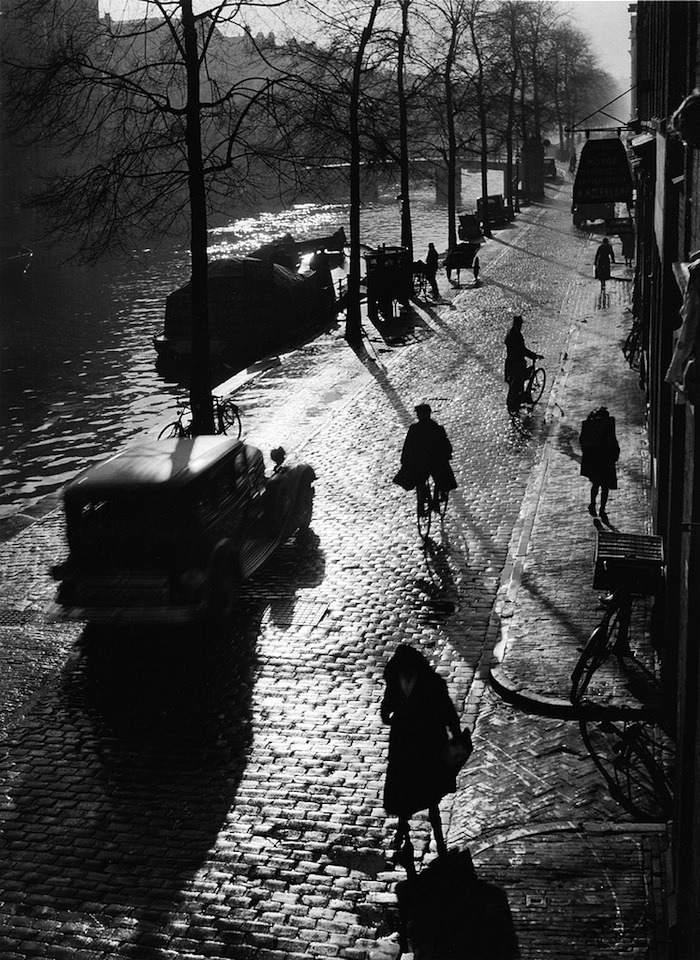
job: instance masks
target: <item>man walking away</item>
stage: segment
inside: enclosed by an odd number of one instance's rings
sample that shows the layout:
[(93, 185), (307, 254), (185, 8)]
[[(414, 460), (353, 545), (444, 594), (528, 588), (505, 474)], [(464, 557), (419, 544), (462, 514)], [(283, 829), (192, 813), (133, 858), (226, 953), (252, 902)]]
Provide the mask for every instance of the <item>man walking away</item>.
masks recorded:
[(432, 242), (429, 245), (426, 260), (426, 275), (431, 288), (431, 294), (436, 300), (440, 295), (436, 280), (436, 275), (439, 263), (438, 254)]

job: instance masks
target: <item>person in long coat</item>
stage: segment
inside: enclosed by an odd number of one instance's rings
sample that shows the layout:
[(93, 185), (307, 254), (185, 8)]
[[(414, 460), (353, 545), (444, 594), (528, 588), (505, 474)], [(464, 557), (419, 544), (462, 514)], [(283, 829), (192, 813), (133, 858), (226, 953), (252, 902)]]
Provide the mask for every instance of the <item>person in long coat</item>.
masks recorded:
[(452, 457), (452, 445), (443, 426), (432, 419), (430, 404), (422, 403), (415, 407), (417, 421), (409, 426), (401, 453), (401, 469), (409, 484), (408, 490), (420, 483), (425, 483), (431, 475), (438, 489), (444, 491), (450, 491), (457, 487), (455, 476), (449, 461)]
[(620, 239), (621, 239), (622, 253), (626, 266), (631, 266), (633, 263), (635, 255), (635, 237), (634, 230), (630, 229), (622, 233)]
[(595, 276), (601, 283), (601, 292), (604, 294), (606, 281), (610, 279), (611, 273), (611, 263), (615, 262), (614, 251), (608, 239), (604, 238), (602, 242), (597, 249), (594, 260)]
[(437, 283), (436, 276), (439, 264), (439, 257), (433, 243), (429, 243), (426, 259), (426, 276), (431, 288), (431, 294), (435, 299), (439, 298), (440, 294)]
[(605, 407), (599, 407), (591, 412), (583, 422), (579, 440), (582, 452), (581, 474), (591, 481), (590, 500), (588, 510), (591, 516), (596, 516), (596, 501), (600, 491), (600, 515), (603, 520), (607, 520), (606, 509), (609, 491), (617, 488), (616, 464), (620, 454), (620, 448), (616, 437), (615, 420)]
[(459, 719), (448, 692), (445, 680), (435, 673), (426, 659), (418, 650), (407, 644), (400, 644), (384, 669), (385, 691), (380, 710), (383, 722), (390, 725), (388, 761), (384, 790), (384, 806), (387, 813), (398, 817), (398, 826), (393, 846), (397, 851), (409, 849), (412, 863), (409, 832), (411, 815), (427, 808), (439, 855), (447, 851), (442, 831), (439, 804), (444, 795), (456, 791), (456, 772), (444, 760), (443, 751), (450, 738), (448, 732), (457, 740), (460, 736)]

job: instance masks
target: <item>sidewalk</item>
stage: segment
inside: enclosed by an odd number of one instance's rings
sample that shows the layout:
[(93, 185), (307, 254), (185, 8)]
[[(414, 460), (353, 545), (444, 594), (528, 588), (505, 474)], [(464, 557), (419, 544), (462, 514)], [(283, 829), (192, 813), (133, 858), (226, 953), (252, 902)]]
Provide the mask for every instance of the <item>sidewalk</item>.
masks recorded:
[[(548, 404), (549, 430), (541, 459), (531, 479), (513, 537), (498, 599), (494, 611), (501, 633), (490, 669), (492, 683), (501, 696), (525, 710), (567, 718), (579, 716), (570, 701), (571, 675), (583, 645), (603, 614), (598, 602), (602, 590), (593, 590), (593, 566), (597, 531), (609, 529), (622, 533), (650, 535), (649, 470), (643, 398), (636, 372), (628, 367), (621, 348), (633, 319), (627, 309), (627, 290), (632, 282), (623, 279), (609, 295), (610, 306), (601, 305), (596, 282), (584, 283), (571, 308), (571, 327), (568, 347)], [(618, 467), (618, 490), (610, 492), (607, 526), (586, 512), (591, 483), (580, 475), (579, 430), (589, 411), (602, 404), (614, 415), (621, 452)], [(610, 707), (638, 707), (614, 658), (599, 669), (589, 689), (591, 702)], [(634, 651), (648, 670), (656, 669), (648, 641)]]
[[(637, 373), (628, 367), (621, 348), (633, 319), (627, 309), (630, 284), (621, 280), (605, 304), (600, 301), (596, 283), (583, 281), (564, 310), (571, 322), (568, 344), (557, 373), (547, 412), (548, 429), (541, 458), (532, 474), (511, 543), (491, 621), (494, 644), (488, 677), (492, 690), (522, 718), (510, 721), (520, 729), (523, 757), (530, 756), (530, 770), (510, 768), (505, 757), (501, 777), (515, 776), (515, 788), (543, 798), (540, 806), (533, 802), (533, 821), (491, 833), (473, 825), (475, 780), (484, 776), (483, 765), (464, 778), (450, 815), (449, 845), (468, 847), (482, 880), (499, 883), (507, 894), (523, 957), (580, 957), (597, 938), (610, 944), (605, 956), (667, 957), (667, 824), (591, 814), (591, 789), (582, 779), (589, 757), (580, 740), (578, 719), (640, 707), (614, 657), (597, 671), (582, 707), (574, 707), (570, 701), (571, 674), (586, 640), (602, 615), (592, 583), (596, 534), (600, 528), (635, 534), (651, 534), (648, 455), (643, 400)], [(608, 508), (609, 527), (587, 513), (590, 484), (580, 473), (579, 427), (589, 410), (605, 404), (615, 418), (621, 450), (617, 491), (611, 492)], [(502, 722), (486, 697), (472, 714), (478, 736), (491, 741)], [(542, 766), (541, 736), (560, 730), (559, 776)], [(658, 666), (646, 636), (633, 643), (635, 657), (658, 677)], [(481, 794), (495, 793), (500, 807), (504, 793), (497, 793), (492, 782)]]

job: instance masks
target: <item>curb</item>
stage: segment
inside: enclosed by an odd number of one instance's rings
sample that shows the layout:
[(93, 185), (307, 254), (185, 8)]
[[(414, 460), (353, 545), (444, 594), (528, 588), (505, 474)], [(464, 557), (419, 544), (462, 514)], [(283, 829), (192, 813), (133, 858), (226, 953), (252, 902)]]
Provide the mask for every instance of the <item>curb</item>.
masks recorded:
[(570, 721), (593, 720), (601, 719), (614, 720), (636, 719), (653, 721), (657, 715), (653, 710), (613, 703), (601, 704), (588, 703), (576, 704), (564, 699), (530, 692), (520, 687), (509, 677), (501, 664), (491, 665), (489, 673), (489, 683), (502, 700), (529, 714)]

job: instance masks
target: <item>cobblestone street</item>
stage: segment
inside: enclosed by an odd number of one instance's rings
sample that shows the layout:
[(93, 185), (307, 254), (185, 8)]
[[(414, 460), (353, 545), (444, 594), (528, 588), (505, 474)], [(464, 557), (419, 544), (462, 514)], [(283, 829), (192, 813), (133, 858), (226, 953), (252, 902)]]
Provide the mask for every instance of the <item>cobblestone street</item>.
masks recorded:
[[(571, 718), (526, 713), (501, 699), (487, 681), (499, 640), (509, 644), (501, 679), (565, 700), (571, 665), (597, 618), (589, 574), (593, 530), (575, 452), (579, 421), (591, 407), (607, 401), (618, 417), (624, 475), (610, 511), (634, 530), (647, 531), (641, 413), (632, 387), (616, 402), (619, 379), (596, 380), (604, 366), (595, 338), (624, 339), (622, 319), (631, 284), (623, 267), (603, 303), (592, 275), (594, 241), (571, 226), (569, 183), (549, 187), (546, 202), (529, 207), (483, 248), (481, 286), (450, 290), (439, 302), (419, 301), (415, 326), (398, 340), (384, 339), (370, 326), (363, 351), (351, 351), (337, 329), (290, 355), (237, 391), (247, 437), (267, 454), (276, 443), (313, 465), (318, 476), (311, 538), (286, 545), (244, 586), (238, 611), (224, 637), (200, 631), (133, 631), (126, 635), (44, 622), (42, 611), (54, 594), (47, 568), (65, 555), (60, 511), (49, 512), (0, 545), (1, 787), (2, 819), (0, 950), (2, 960), (45, 957), (51, 960), (343, 957), (349, 960), (399, 956), (396, 884), (406, 873), (388, 860), (394, 824), (381, 807), (388, 732), (379, 719), (383, 666), (400, 640), (419, 646), (446, 680), (459, 713), (474, 732), (475, 751), (442, 811), (449, 848), (469, 848), (479, 877), (505, 892), (523, 958), (662, 957), (655, 935), (661, 903), (664, 824), (638, 824), (611, 797)], [(415, 498), (390, 482), (398, 467), (401, 444), (417, 401), (427, 399), (452, 440), (458, 485), (444, 521), (424, 550), (415, 527)], [(548, 388), (531, 416), (511, 420), (505, 410), (503, 339), (513, 313), (522, 313), (527, 345), (545, 355)], [(434, 860), (427, 818), (414, 821), (418, 870)], [(602, 689), (626, 697), (621, 680), (612, 677)]]

